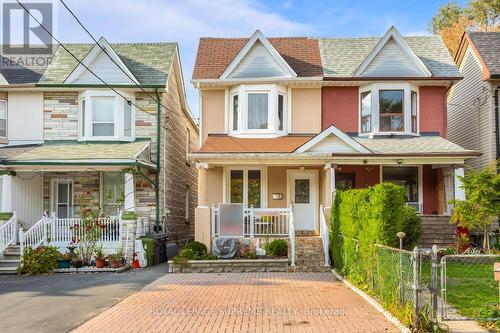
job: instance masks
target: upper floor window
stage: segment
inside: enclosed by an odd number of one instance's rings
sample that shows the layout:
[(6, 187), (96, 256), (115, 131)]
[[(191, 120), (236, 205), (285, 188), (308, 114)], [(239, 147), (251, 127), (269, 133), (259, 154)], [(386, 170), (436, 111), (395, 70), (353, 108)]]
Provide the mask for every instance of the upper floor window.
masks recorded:
[(127, 141), (133, 140), (134, 136), (134, 111), (133, 104), (134, 96), (121, 92), (119, 93), (127, 98), (127, 100), (115, 93), (110, 91), (94, 90), (96, 91), (86, 91), (80, 94), (79, 103), (79, 140), (99, 140), (110, 141), (114, 140)]
[(0, 138), (6, 138), (7, 136), (7, 101), (3, 100), (0, 100)]
[(235, 135), (256, 134), (284, 134), (286, 126), (286, 112), (287, 96), (286, 89), (277, 85), (239, 85), (231, 90), (229, 105), (230, 106), (229, 115), (230, 132)]
[(418, 133), (418, 125), (417, 121), (418, 107), (417, 102), (418, 96), (417, 89), (408, 83), (374, 83), (360, 88), (360, 110), (359, 131), (363, 134), (414, 134)]

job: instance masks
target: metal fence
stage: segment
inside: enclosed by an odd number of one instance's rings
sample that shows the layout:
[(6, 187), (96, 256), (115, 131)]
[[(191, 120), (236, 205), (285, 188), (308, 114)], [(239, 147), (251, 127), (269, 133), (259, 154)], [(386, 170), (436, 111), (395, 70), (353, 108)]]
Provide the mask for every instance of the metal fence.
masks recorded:
[(486, 254), (459, 254), (455, 255), (445, 255), (440, 259), (441, 291), (440, 313), (443, 320), (466, 320), (495, 321), (500, 320), (499, 299), (500, 295), (499, 284), (495, 279), (494, 274), (494, 262), (500, 262), (500, 255)]

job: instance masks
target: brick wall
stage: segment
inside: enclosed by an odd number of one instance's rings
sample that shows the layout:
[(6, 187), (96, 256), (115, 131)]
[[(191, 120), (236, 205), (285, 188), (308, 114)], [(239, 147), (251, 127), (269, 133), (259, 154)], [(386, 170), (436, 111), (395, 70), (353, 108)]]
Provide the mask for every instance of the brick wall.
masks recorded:
[(78, 92), (44, 92), (44, 140), (77, 140), (78, 120)]

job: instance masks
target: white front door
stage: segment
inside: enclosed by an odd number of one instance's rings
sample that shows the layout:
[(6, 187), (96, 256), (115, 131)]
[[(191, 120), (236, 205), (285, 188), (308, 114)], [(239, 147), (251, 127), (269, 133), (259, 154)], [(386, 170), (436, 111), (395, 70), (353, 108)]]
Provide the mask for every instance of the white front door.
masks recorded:
[(52, 188), (53, 188), (53, 194), (52, 209), (55, 213), (58, 218), (69, 218), (73, 217), (73, 185), (72, 181), (66, 180), (54, 180)]
[(302, 171), (288, 170), (288, 197), (290, 202), (293, 206), (293, 213), (295, 228), (297, 230), (316, 230), (317, 210), (318, 210), (317, 195), (318, 191), (317, 187), (318, 179), (318, 172), (315, 170), (306, 170)]

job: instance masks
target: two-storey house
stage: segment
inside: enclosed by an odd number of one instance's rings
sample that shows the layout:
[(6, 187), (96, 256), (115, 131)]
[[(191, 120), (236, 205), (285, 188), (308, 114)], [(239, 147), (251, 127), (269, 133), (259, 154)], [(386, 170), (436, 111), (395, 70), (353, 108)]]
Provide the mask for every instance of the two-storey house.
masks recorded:
[[(258, 30), (249, 38), (200, 38), (192, 83), (199, 90), (201, 111), (200, 148), (191, 154), (199, 168), (198, 207), (196, 213), (196, 238), (209, 244), (216, 238), (226, 236), (256, 238), (269, 235), (290, 238), (292, 264), (305, 265), (314, 261), (327, 265), (328, 219), (333, 194), (336, 189), (369, 187), (380, 182), (393, 182), (406, 187), (407, 202), (425, 217), (423, 245), (439, 242), (443, 245), (453, 243), (454, 230), (443, 216), (451, 212), (447, 201), (461, 192), (453, 189), (455, 173), (461, 174), (464, 161), (478, 154), (447, 141), (446, 110), (446, 93), (451, 84), (461, 77), (441, 39), (436, 36), (404, 37), (392, 26), (383, 37), (371, 38), (267, 38)], [(312, 259), (303, 248), (313, 244), (319, 251)]]
[(449, 139), (454, 142), (468, 149), (477, 150), (483, 154), (477, 159), (468, 161), (467, 165), (474, 169), (483, 168), (491, 164), (496, 160), (500, 159), (500, 119), (499, 112), (500, 68), (500, 32), (466, 32), (462, 37), (459, 49), (455, 57), (455, 61), (463, 78), (451, 88), (448, 97), (448, 117)]
[[(66, 44), (66, 49), (58, 47), (49, 65), (44, 68), (32, 68), (13, 63), (0, 69), (3, 79), (0, 84), (0, 139), (3, 145), (0, 150), (2, 176), (1, 189), (1, 212), (14, 212), (26, 235), (25, 241), (35, 246), (49, 238), (52, 244), (66, 246), (73, 233), (67, 230), (77, 222), (79, 210), (77, 199), (83, 195), (96, 201), (112, 217), (126, 211), (135, 212), (139, 217), (137, 225), (128, 225), (126, 229), (117, 224), (103, 234), (104, 241), (118, 241), (115, 246), (123, 246), (116, 237), (120, 233), (136, 234), (152, 231), (155, 225), (161, 225), (171, 240), (183, 243), (194, 236), (194, 210), (197, 204), (197, 170), (188, 162), (187, 155), (192, 148), (198, 146), (198, 128), (187, 106), (177, 43), (132, 43), (110, 44), (102, 37), (97, 44)], [(41, 217), (50, 215), (48, 233), (40, 226), (48, 222)], [(5, 54), (1, 57), (8, 65), (10, 56)], [(133, 236), (128, 245), (134, 245)]]

